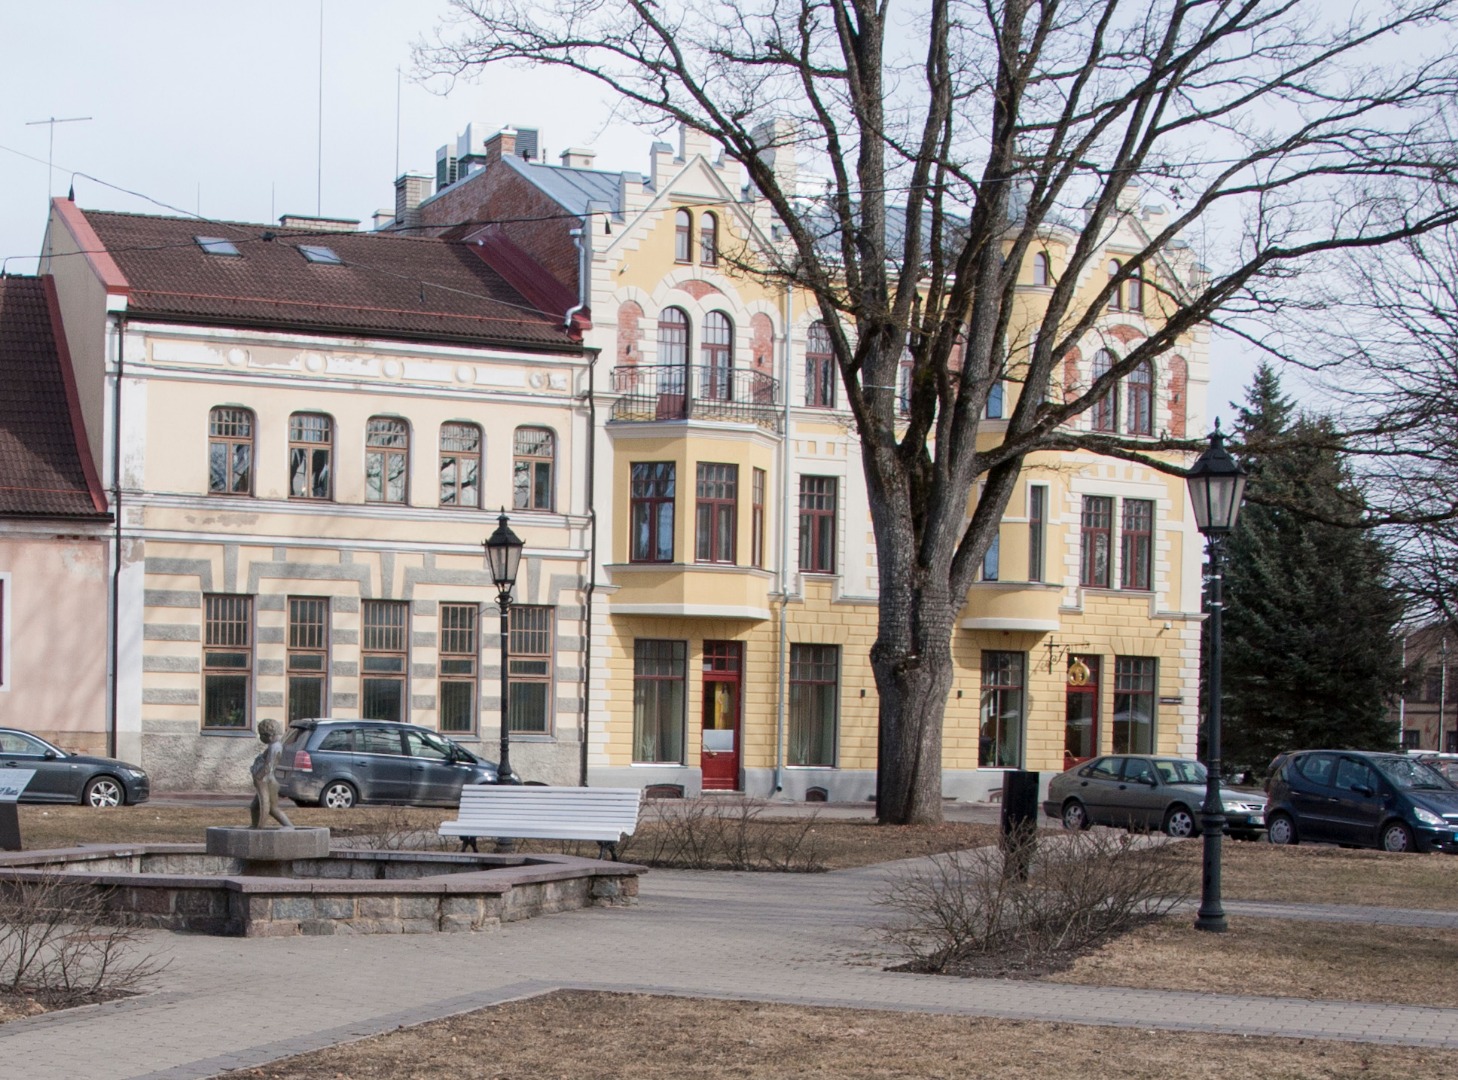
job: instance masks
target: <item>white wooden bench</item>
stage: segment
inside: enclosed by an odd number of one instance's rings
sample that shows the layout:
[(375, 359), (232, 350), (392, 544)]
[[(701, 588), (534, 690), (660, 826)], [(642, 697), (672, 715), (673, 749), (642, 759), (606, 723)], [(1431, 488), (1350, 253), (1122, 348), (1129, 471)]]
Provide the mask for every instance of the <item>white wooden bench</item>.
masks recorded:
[(598, 841), (600, 858), (605, 853), (616, 861), (618, 843), (636, 830), (642, 794), (641, 788), (595, 788), (528, 785), (468, 785), (462, 788), (457, 820), (441, 822), (440, 835), (461, 837), (462, 850), (477, 850), (476, 837), (483, 836), (517, 839), (561, 839)]

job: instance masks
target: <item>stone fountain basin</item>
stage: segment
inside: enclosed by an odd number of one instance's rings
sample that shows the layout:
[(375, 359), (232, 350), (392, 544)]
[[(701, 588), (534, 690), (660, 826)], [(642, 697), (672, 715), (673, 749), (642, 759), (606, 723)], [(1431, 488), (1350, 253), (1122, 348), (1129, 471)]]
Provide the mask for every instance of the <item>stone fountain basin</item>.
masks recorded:
[(172, 844), (88, 845), (55, 850), (0, 854), (0, 891), (15, 882), (57, 879), (99, 892), (109, 916), (119, 924), (243, 937), (481, 931), (533, 916), (594, 906), (624, 906), (636, 903), (640, 866), (556, 855), (497, 855), (335, 848), (324, 858), (288, 860), (265, 864), (206, 853), (204, 845)]

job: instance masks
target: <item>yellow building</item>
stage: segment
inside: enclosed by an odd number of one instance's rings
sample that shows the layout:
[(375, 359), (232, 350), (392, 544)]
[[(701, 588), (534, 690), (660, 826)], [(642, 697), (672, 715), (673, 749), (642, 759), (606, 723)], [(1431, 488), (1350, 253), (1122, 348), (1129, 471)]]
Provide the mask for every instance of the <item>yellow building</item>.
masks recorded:
[[(655, 145), (648, 175), (595, 171), (590, 151), (569, 150), (557, 166), (534, 160), (537, 132), (507, 128), (479, 140), (469, 130), (433, 198), (418, 202), (418, 177), (397, 181), (396, 225), (471, 234), (508, 261), (504, 274), (585, 325), (584, 343), (599, 354), (592, 373), (591, 505), (595, 531), (586, 769), (587, 782), (864, 801), (874, 790), (877, 702), (868, 654), (876, 632), (876, 555), (854, 424), (839, 403), (834, 366), (804, 299), (735, 270), (777, 242), (769, 210), (742, 187), (738, 168), (711, 156), (708, 139), (685, 129), (677, 146)], [(951, 798), (985, 799), (1012, 766), (1053, 772), (1101, 752), (1146, 749), (1193, 756), (1196, 736), (1201, 554), (1181, 480), (1140, 465), (1078, 453), (1041, 453), (1029, 460), (981, 579), (968, 593), (953, 645), (957, 674), (944, 721), (944, 793)], [(1201, 335), (1129, 379), (1080, 423), (1134, 437), (1203, 433), (1208, 342)], [(1157, 296), (1197, 272), (1188, 249), (1176, 248), (1119, 293), (1099, 328), (1062, 360), (1063, 392), (1089, 385), (1111, 349), (1146, 336), (1160, 309)], [(1012, 334), (1007, 380), (989, 404), (984, 437), (995, 440), (1016, 399), (1018, 361), (1075, 232), (1053, 229), (1023, 269), (1026, 325)], [(1100, 273), (1142, 248), (1166, 218), (1158, 207), (1131, 207), (1094, 264)], [(793, 185), (792, 160), (774, 166)], [(1090, 296), (1108, 281), (1079, 283)], [(518, 149), (529, 132), (532, 157)]]

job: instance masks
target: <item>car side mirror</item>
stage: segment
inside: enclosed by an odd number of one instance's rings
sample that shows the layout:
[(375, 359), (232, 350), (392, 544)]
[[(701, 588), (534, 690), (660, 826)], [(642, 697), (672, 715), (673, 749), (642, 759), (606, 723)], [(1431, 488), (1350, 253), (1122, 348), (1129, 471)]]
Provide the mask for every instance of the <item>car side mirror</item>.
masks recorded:
[(55, 750), (46, 750), (43, 755), (43, 760), (57, 760), (59, 756)]
[(1150, 776), (1143, 777), (1141, 782), (1152, 788), (1157, 787), (1159, 782), (1156, 777)]

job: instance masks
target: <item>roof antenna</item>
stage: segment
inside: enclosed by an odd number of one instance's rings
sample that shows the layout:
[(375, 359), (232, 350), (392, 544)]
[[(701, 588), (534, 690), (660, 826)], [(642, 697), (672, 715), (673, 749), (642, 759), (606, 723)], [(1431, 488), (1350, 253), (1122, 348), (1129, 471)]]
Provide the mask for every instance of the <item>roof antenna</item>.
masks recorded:
[(74, 179), (73, 179), (69, 187), (67, 198), (69, 202), (73, 203), (75, 202)]
[(48, 171), (48, 201), (53, 195), (53, 156), (55, 125), (59, 123), (91, 121), (92, 117), (57, 118), (53, 116), (47, 119), (31, 122), (26, 122), (26, 126), (49, 125), (49, 138), (47, 163)]

